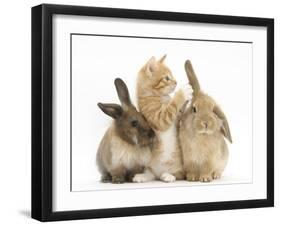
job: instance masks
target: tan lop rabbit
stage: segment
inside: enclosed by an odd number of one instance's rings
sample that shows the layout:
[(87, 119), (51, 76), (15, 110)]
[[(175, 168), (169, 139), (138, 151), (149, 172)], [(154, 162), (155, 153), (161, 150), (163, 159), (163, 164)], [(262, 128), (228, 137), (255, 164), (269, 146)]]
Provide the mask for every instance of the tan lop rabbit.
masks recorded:
[(199, 83), (192, 66), (191, 62), (188, 59), (185, 63), (185, 69), (190, 83), (193, 89), (193, 98), (189, 107), (185, 109), (179, 123), (178, 127), (179, 131), (179, 141), (183, 155), (183, 162), (187, 181), (194, 181), (209, 182), (215, 179), (220, 178), (224, 170), (228, 160), (229, 153), (225, 138), (232, 144), (232, 140), (230, 130), (227, 120), (223, 112), (214, 100), (209, 96), (201, 91)]
[(121, 106), (117, 104), (112, 104), (98, 103), (99, 108), (106, 114), (113, 118), (114, 120), (112, 124), (105, 134), (101, 141), (96, 157), (96, 161), (101, 175), (101, 181), (103, 182), (122, 183), (127, 181), (131, 181), (133, 176), (137, 173), (143, 172), (143, 168), (150, 162), (151, 156), (151, 151), (157, 139), (153, 130), (148, 125), (141, 113), (139, 113), (131, 102), (128, 89), (125, 83), (120, 78), (115, 79), (115, 84), (119, 99), (121, 102)]

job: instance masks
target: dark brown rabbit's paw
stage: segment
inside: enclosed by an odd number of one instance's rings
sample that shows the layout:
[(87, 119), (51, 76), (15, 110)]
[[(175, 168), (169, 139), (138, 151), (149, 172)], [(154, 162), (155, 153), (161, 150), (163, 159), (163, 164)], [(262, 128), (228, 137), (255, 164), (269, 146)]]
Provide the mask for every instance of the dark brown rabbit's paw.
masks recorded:
[(107, 183), (111, 182), (112, 179), (110, 174), (105, 174), (101, 176), (101, 182), (103, 183)]
[(133, 178), (135, 174), (135, 172), (129, 171), (128, 171), (126, 175), (125, 180), (128, 182), (132, 182)]
[(119, 176), (115, 175), (113, 176), (112, 177), (112, 183), (121, 184), (119, 183), (124, 183), (125, 181), (125, 176)]
[(212, 175), (208, 175), (210, 174), (206, 175), (200, 175), (199, 180), (199, 181), (204, 182), (211, 182), (213, 180)]

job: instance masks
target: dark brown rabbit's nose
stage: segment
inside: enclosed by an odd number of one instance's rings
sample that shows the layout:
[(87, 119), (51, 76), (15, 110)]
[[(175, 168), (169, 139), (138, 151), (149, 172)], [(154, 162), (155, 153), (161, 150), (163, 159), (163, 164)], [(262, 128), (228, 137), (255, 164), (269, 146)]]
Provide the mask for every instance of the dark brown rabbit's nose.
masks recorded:
[(155, 132), (151, 129), (150, 129), (147, 134), (149, 138), (153, 138), (155, 136)]

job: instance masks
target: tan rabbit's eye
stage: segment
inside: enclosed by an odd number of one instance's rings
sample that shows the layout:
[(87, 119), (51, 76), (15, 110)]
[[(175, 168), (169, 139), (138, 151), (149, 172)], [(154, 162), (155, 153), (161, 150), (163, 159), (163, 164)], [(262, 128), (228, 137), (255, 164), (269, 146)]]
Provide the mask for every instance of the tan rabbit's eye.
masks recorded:
[(138, 121), (136, 120), (135, 120), (131, 121), (132, 128), (133, 127), (137, 127), (138, 125)]
[(195, 106), (192, 107), (192, 112), (195, 113), (197, 112), (197, 110)]

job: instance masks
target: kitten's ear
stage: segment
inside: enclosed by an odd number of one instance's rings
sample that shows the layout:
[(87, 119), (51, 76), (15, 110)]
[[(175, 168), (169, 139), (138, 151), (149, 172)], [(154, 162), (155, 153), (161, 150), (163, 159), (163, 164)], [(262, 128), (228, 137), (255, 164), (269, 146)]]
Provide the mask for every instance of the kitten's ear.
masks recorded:
[(152, 76), (153, 72), (157, 70), (157, 68), (158, 68), (156, 59), (153, 55), (153, 58), (152, 56), (148, 62), (147, 61), (146, 68), (146, 73), (148, 76)]
[(163, 63), (167, 56), (167, 54), (164, 55), (164, 57), (163, 55), (159, 61), (161, 63)]

